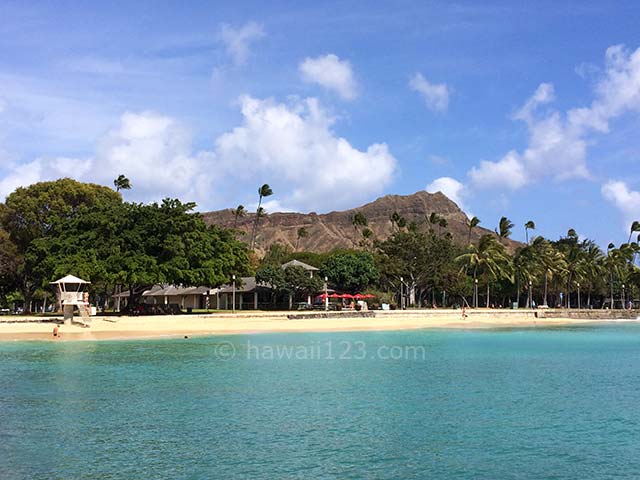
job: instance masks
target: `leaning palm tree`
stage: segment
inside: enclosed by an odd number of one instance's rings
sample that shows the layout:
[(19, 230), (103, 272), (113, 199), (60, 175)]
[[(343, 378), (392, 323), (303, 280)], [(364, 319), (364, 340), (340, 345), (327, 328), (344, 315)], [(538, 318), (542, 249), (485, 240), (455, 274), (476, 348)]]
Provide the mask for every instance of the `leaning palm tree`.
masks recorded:
[(468, 231), (468, 244), (471, 244), (471, 239), (472, 229), (478, 226), (481, 222), (479, 218), (475, 216), (474, 217), (470, 219), (467, 223)]
[(258, 190), (259, 200), (256, 212), (256, 217), (254, 223), (251, 239), (250, 246), (251, 250), (254, 248), (260, 216), (262, 198), (270, 196), (274, 193), (271, 188), (268, 184), (263, 184)]
[(242, 205), (238, 205), (238, 207), (233, 211), (234, 213), (234, 230), (237, 226), (238, 218), (246, 216), (246, 210), (244, 206)]
[(295, 250), (297, 251), (299, 246), (299, 243), (302, 238), (306, 238), (308, 236), (308, 232), (306, 228), (304, 227), (300, 227), (297, 231), (297, 238)]
[(114, 186), (116, 187), (116, 191), (118, 192), (122, 190), (127, 190), (131, 189), (131, 186), (130, 181), (124, 174), (120, 174), (113, 182)]
[(529, 230), (535, 230), (536, 227), (534, 221), (530, 220), (526, 222), (524, 226), (525, 228), (526, 243), (529, 244), (529, 240), (528, 233)]

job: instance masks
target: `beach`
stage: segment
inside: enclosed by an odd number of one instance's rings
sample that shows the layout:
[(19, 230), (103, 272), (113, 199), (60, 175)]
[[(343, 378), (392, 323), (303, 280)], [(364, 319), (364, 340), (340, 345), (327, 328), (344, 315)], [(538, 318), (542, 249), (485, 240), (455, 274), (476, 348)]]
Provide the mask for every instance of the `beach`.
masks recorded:
[(84, 327), (78, 324), (66, 325), (59, 324), (59, 338), (54, 338), (52, 333), (56, 318), (44, 319), (36, 317), (0, 317), (0, 341), (38, 340), (51, 341), (102, 340), (135, 339), (188, 336), (289, 332), (377, 331), (390, 330), (409, 330), (433, 328), (454, 329), (469, 329), (525, 327), (540, 327), (598, 323), (610, 321), (637, 321), (637, 313), (608, 311), (573, 311), (571, 315), (568, 311), (509, 310), (489, 309), (467, 310), (464, 318), (461, 310), (441, 310), (374, 311), (364, 312), (248, 312), (174, 315), (164, 316), (106, 317), (100, 316), (92, 317), (90, 327)]

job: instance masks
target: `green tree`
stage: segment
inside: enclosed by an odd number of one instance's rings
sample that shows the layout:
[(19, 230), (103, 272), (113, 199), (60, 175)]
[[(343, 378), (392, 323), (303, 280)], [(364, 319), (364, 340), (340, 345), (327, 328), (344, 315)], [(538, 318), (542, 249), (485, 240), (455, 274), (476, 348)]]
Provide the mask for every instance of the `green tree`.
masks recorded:
[(116, 188), (116, 192), (120, 192), (122, 190), (127, 190), (131, 189), (131, 186), (130, 181), (125, 175), (121, 174), (113, 181), (113, 183)]
[(640, 221), (633, 221), (630, 227), (630, 231), (628, 241), (627, 243), (631, 243), (631, 240), (633, 233), (638, 232), (640, 232)]
[(53, 239), (64, 233), (67, 224), (93, 208), (108, 208), (121, 205), (122, 199), (118, 193), (104, 186), (79, 182), (67, 178), (54, 181), (36, 183), (27, 187), (20, 187), (9, 195), (1, 212), (0, 224), (9, 235), (10, 240), (15, 246), (19, 258), (24, 260), (19, 267), (18, 282), (27, 310), (31, 302), (31, 298), (36, 289), (47, 286), (52, 279), (41, 274), (42, 269), (34, 255), (30, 251), (36, 242), (46, 239)]
[(362, 251), (355, 252), (349, 251), (333, 253), (327, 260), (321, 269), (323, 274), (329, 278), (329, 281), (341, 289), (354, 293), (362, 290), (379, 279), (379, 273), (375, 265), (374, 259), (371, 253)]

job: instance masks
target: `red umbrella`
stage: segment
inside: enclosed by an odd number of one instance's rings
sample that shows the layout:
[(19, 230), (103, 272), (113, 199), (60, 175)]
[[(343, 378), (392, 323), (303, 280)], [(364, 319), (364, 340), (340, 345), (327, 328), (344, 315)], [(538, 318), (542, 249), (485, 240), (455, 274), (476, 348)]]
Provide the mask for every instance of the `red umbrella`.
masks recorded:
[(365, 296), (359, 293), (354, 295), (353, 296), (354, 299), (361, 300), (365, 298)]
[(343, 294), (339, 296), (341, 297), (339, 298), (349, 299), (353, 299), (354, 297), (353, 295), (349, 294)]
[(322, 300), (324, 300), (329, 297), (327, 294), (323, 293), (317, 296), (319, 297), (316, 297)]
[(340, 294), (334, 293), (329, 295), (329, 298), (343, 298)]

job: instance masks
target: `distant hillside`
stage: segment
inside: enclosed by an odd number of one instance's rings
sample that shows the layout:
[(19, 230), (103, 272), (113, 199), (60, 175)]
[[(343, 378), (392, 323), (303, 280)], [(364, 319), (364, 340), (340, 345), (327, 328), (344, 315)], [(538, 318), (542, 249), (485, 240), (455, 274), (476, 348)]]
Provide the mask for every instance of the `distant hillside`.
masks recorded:
[[(339, 247), (354, 248), (354, 241), (363, 239), (360, 234), (356, 239), (356, 233), (352, 224), (352, 219), (356, 212), (362, 213), (367, 219), (375, 238), (384, 240), (394, 232), (390, 217), (396, 211), (409, 222), (425, 223), (421, 228), (427, 229), (426, 220), (429, 215), (434, 212), (446, 219), (448, 223), (446, 230), (450, 232), (457, 243), (466, 244), (468, 236), (467, 217), (456, 204), (440, 192), (432, 194), (423, 191), (410, 195), (388, 195), (357, 208), (324, 214), (308, 213), (271, 213), (266, 217), (261, 219), (256, 245), (256, 250), (265, 251), (272, 243), (279, 242), (295, 249), (297, 241), (297, 232), (300, 227), (305, 227), (309, 236), (300, 240), (298, 250), (326, 252)], [(233, 228), (235, 219), (232, 208), (203, 214), (205, 222)], [(238, 219), (237, 228), (245, 232), (244, 240), (249, 241), (255, 214), (249, 214)], [(477, 239), (482, 235), (493, 232), (484, 228), (473, 228), (472, 239)], [(514, 248), (519, 242), (507, 240), (507, 247)]]

